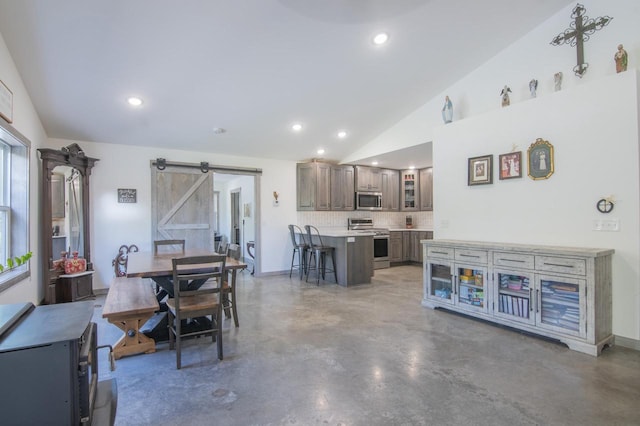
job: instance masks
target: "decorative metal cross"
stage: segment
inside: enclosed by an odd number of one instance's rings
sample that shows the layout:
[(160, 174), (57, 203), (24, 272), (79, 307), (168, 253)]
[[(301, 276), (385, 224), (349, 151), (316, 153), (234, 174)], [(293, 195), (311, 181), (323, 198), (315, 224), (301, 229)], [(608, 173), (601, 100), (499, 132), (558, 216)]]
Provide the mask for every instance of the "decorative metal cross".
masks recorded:
[(577, 46), (577, 65), (573, 69), (575, 75), (581, 78), (587, 70), (589, 65), (584, 60), (584, 48), (583, 43), (589, 40), (590, 36), (596, 31), (601, 29), (609, 23), (613, 18), (606, 16), (593, 19), (585, 15), (586, 10), (584, 6), (578, 3), (572, 12), (571, 16), (574, 20), (564, 32), (559, 34), (552, 40), (550, 44), (557, 46), (569, 43), (572, 47)]

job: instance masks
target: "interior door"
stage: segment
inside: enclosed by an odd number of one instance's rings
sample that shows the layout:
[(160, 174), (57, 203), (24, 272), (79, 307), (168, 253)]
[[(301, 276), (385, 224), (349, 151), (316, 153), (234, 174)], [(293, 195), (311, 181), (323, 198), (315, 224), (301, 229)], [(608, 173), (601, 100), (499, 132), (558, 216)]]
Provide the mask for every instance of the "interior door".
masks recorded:
[(152, 165), (152, 239), (185, 239), (186, 248), (193, 248), (214, 250), (214, 214), (213, 191), (213, 172), (203, 173), (197, 168), (167, 166), (164, 170), (159, 170)]
[(231, 191), (231, 243), (241, 244), (240, 225), (240, 189)]

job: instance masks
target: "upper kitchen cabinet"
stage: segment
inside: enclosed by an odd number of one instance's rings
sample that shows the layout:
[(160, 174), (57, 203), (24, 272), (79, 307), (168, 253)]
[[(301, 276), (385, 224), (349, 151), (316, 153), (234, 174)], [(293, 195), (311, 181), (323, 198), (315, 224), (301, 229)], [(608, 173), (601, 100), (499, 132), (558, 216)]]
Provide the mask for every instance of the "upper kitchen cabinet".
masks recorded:
[(355, 206), (354, 187), (354, 166), (346, 166), (332, 165), (330, 169), (330, 210), (354, 210)]
[(400, 206), (400, 198), (399, 194), (400, 184), (400, 174), (398, 170), (382, 169), (381, 174), (382, 209), (386, 211), (398, 211)]
[(330, 210), (330, 177), (331, 165), (326, 163), (311, 162), (309, 163), (297, 163), (297, 210), (303, 211), (308, 210)]
[(354, 210), (354, 173), (353, 166), (342, 166), (319, 162), (297, 163), (297, 211), (304, 211)]
[(419, 182), (418, 178), (419, 176), (418, 171), (414, 169), (402, 170), (400, 180), (400, 209), (403, 211), (415, 211), (419, 210)]
[(381, 169), (377, 168), (362, 166), (355, 166), (355, 170), (356, 172), (355, 176), (356, 184), (355, 182), (356, 191), (369, 191), (382, 192), (382, 173)]
[(419, 170), (419, 191), (420, 195), (419, 200), (420, 206), (420, 210), (425, 211), (433, 211), (433, 178), (432, 167), (428, 168)]

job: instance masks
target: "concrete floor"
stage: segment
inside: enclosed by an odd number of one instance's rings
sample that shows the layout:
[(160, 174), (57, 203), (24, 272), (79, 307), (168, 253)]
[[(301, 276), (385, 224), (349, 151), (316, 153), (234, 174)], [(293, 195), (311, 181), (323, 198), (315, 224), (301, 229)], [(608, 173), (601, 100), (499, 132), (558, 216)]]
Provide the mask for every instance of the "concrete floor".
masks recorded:
[[(238, 289), (240, 327), (236, 329), (230, 320), (224, 321), (224, 361), (218, 361), (215, 346), (209, 339), (193, 339), (184, 345), (182, 370), (175, 370), (175, 354), (166, 343), (158, 343), (156, 353), (118, 359), (116, 372), (109, 372), (101, 353), (100, 378), (116, 376), (119, 393), (116, 425), (640, 425), (640, 352), (618, 347), (607, 349), (597, 358), (569, 350), (565, 346), (442, 311), (422, 307), (422, 269), (411, 265), (376, 271), (372, 284), (349, 288), (322, 282), (320, 287), (283, 276), (254, 278), (247, 272), (240, 274)], [(95, 320), (99, 323), (99, 344), (115, 343), (121, 331), (100, 317), (104, 296), (96, 300)]]

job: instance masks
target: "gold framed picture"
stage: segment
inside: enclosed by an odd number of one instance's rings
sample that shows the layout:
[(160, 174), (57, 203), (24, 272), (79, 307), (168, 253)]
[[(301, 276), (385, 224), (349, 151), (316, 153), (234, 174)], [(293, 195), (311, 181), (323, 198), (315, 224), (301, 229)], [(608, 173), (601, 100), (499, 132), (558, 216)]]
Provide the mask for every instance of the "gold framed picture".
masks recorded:
[(547, 141), (540, 138), (537, 138), (535, 142), (531, 144), (527, 151), (528, 159), (528, 176), (534, 180), (539, 180), (548, 179), (554, 172), (554, 146)]

